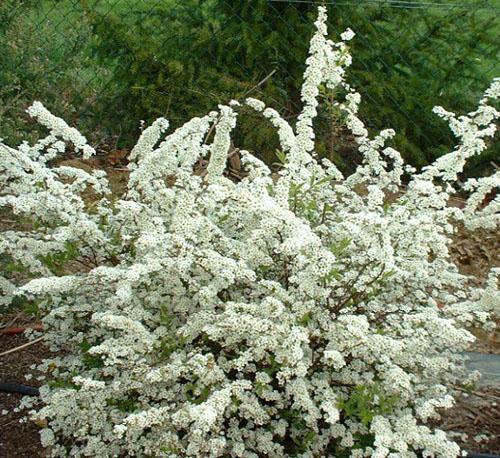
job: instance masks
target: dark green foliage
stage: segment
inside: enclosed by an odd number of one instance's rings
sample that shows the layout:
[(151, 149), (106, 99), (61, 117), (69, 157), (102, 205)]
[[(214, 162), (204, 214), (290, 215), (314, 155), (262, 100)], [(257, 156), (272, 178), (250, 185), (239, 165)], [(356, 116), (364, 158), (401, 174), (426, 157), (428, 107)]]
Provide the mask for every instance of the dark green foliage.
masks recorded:
[(76, 385), (70, 381), (65, 379), (52, 379), (54, 380), (49, 380), (47, 383), (50, 388), (54, 389), (58, 388), (65, 389), (73, 389), (78, 390), (82, 387)]
[[(417, 166), (423, 166), (450, 149), (454, 140), (446, 125), (430, 111), (437, 103), (457, 112), (466, 112), (474, 108), (481, 94), (498, 72), (497, 64), (499, 19), (491, 10), (480, 8), (491, 4), (481, 0), (472, 8), (463, 9), (451, 8), (422, 9), (386, 8), (375, 4), (341, 5), (329, 8), (329, 23), (334, 39), (349, 26), (357, 34), (350, 46), (353, 57), (353, 64), (349, 71), (349, 80), (363, 95), (362, 117), (372, 129), (394, 128), (397, 132), (396, 145), (410, 162)], [(286, 94), (279, 102), (285, 113), (295, 114), (300, 104), (297, 98), (302, 80), (302, 73), (316, 5), (304, 3), (269, 2), (264, 0), (250, 2), (217, 0), (214, 9), (223, 11), (228, 19), (224, 29), (229, 37), (239, 37), (231, 42), (224, 34), (219, 38), (226, 42), (227, 56), (235, 55), (238, 61), (249, 62), (252, 68), (267, 68), (274, 64), (278, 70), (272, 82)], [(348, 147), (349, 141), (340, 127), (338, 114), (325, 108), (319, 119), (318, 150), (332, 159), (344, 169), (352, 169), (353, 149)], [(483, 167), (495, 156), (493, 151), (481, 158)], [(279, 90), (273, 90), (273, 98), (279, 97)]]
[[(167, 117), (174, 128), (194, 116), (203, 114), (232, 98), (241, 99), (249, 95), (259, 98), (276, 108), (287, 118), (293, 118), (300, 110), (300, 88), (316, 10), (316, 4), (259, 0), (164, 0), (156, 3), (139, 0), (98, 0), (23, 2), (9, 0), (0, 4), (0, 43), (4, 52), (0, 69), (0, 136), (17, 141), (17, 132), (24, 121), (23, 111), (33, 99), (40, 99), (54, 112), (82, 128), (94, 143), (109, 143), (112, 137), (117, 138), (114, 146), (129, 148), (137, 137), (140, 120), (151, 121), (159, 116)], [(446, 125), (430, 112), (436, 103), (460, 113), (473, 109), (480, 95), (498, 71), (498, 0), (479, 0), (466, 7), (448, 7), (452, 0), (444, 0), (441, 7), (415, 8), (392, 8), (373, 2), (342, 2), (329, 8), (330, 32), (335, 40), (348, 26), (358, 34), (350, 44), (354, 59), (348, 79), (363, 95), (362, 115), (371, 129), (394, 128), (397, 133), (395, 145), (411, 163), (421, 167), (452, 147), (454, 140)], [(325, 103), (317, 120), (317, 152), (331, 159), (346, 171), (351, 171), (360, 159), (336, 109)], [(249, 110), (244, 109), (235, 140), (239, 147), (251, 149), (270, 163), (274, 162), (277, 143), (275, 133), (268, 123)], [(498, 151), (492, 150), (473, 163), (470, 172), (486, 172)], [(322, 98), (328, 103), (335, 95), (322, 90)]]
[(94, 345), (89, 343), (88, 341), (84, 340), (80, 345), (82, 353), (82, 361), (86, 368), (100, 368), (104, 367), (104, 363), (100, 355), (94, 355), (89, 353), (89, 351)]
[(105, 64), (114, 59), (120, 64), (116, 66), (114, 76), (122, 85), (123, 93), (120, 98), (119, 111), (135, 117), (137, 123), (145, 114), (151, 119), (167, 115), (171, 121), (179, 123), (196, 114), (202, 114), (224, 100), (216, 94), (218, 90), (227, 93), (226, 82), (213, 68), (205, 65), (211, 57), (213, 36), (212, 24), (205, 22), (205, 15), (200, 2), (193, 0), (182, 2), (160, 2), (144, 10), (127, 12), (108, 10), (100, 12), (98, 1), (83, 1), (86, 14), (91, 21), (94, 31), (99, 38), (94, 49), (96, 56)]
[[(317, 7), (313, 4), (238, 0), (188, 0), (184, 2), (161, 2), (144, 14), (122, 16), (112, 13), (100, 14), (96, 5), (87, 7), (100, 40), (95, 43), (102, 59), (120, 58), (116, 76), (124, 86), (124, 97), (119, 99), (115, 112), (120, 108), (136, 122), (147, 113), (149, 121), (160, 115), (167, 116), (176, 127), (191, 117), (205, 113), (219, 103), (251, 94), (278, 108), (286, 116), (294, 117), (300, 110), (300, 86)], [(354, 60), (349, 79), (364, 96), (362, 115), (374, 130), (390, 127), (397, 131), (396, 145), (410, 162), (417, 166), (423, 166), (452, 147), (453, 139), (445, 124), (430, 111), (436, 103), (463, 113), (472, 108), (494, 74), (489, 67), (495, 64), (495, 40), (498, 21), (494, 15), (486, 15), (482, 9), (420, 9), (386, 8), (371, 4), (330, 7), (330, 29), (336, 34), (350, 27), (358, 33), (352, 44)], [(353, 153), (352, 142), (341, 126), (339, 114), (327, 107), (322, 110), (318, 122), (319, 132), (317, 150), (328, 156), (344, 169), (351, 170), (358, 159)], [(251, 147), (271, 162), (277, 145), (270, 125), (246, 113), (236, 140), (243, 147)], [(489, 164), (492, 154), (484, 156), (482, 165)], [(271, 73), (271, 77), (262, 85), (255, 87)], [(326, 102), (334, 95), (323, 93)]]
[(347, 417), (356, 419), (360, 421), (366, 426), (370, 424), (375, 416), (380, 415), (387, 415), (391, 413), (398, 401), (398, 398), (394, 396), (387, 396), (382, 388), (378, 385), (364, 386), (365, 385), (356, 387), (348, 400), (339, 403), (338, 407), (342, 410)]
[(184, 386), (184, 391), (186, 398), (191, 402), (198, 405), (206, 401), (211, 393), (212, 390), (211, 387), (207, 386), (201, 389), (197, 387), (195, 383), (189, 383)]
[[(410, 162), (417, 166), (423, 166), (450, 149), (454, 140), (445, 123), (439, 120), (430, 110), (438, 104), (458, 113), (464, 113), (475, 108), (478, 100), (494, 76), (495, 55), (498, 51), (495, 37), (500, 23), (494, 15), (484, 18), (479, 1), (476, 9), (435, 9), (419, 10), (403, 9), (387, 10), (376, 8), (338, 9), (332, 20), (339, 24), (340, 29), (349, 26), (358, 32), (352, 44), (352, 52), (354, 57), (351, 79), (366, 100), (361, 112), (363, 119), (368, 119), (375, 128), (391, 127), (397, 131), (396, 144)], [(492, 159), (485, 155), (481, 160), (485, 162)]]
[[(103, 66), (112, 61), (116, 62), (114, 76), (121, 86), (116, 98), (111, 102), (110, 110), (119, 120), (122, 140), (129, 144), (135, 139), (140, 118), (150, 122), (161, 115), (167, 117), (174, 128), (179, 126), (192, 117), (202, 115), (233, 98), (241, 99), (248, 95), (256, 95), (252, 88), (267, 75), (255, 65), (258, 53), (249, 60), (238, 51), (233, 29), (231, 25), (235, 18), (227, 17), (216, 9), (211, 2), (200, 0), (188, 0), (184, 2), (164, 2), (148, 7), (147, 11), (138, 11), (133, 14), (113, 11), (101, 13), (98, 7), (99, 2), (91, 1), (82, 2), (85, 6), (86, 15), (93, 24), (93, 30), (99, 38), (95, 43), (94, 51)], [(248, 110), (247, 118), (250, 122), (244, 123), (238, 141), (243, 140), (246, 147), (252, 144), (264, 152), (274, 150), (276, 144), (272, 128)], [(265, 87), (270, 97), (277, 97), (281, 105), (285, 99), (285, 92), (281, 86), (269, 84)], [(262, 129), (267, 129), (267, 135), (262, 135)], [(264, 137), (264, 141), (256, 139)], [(281, 91), (281, 96), (275, 93)]]
[(364, 434), (354, 433), (353, 436), (355, 441), (355, 445), (351, 448), (345, 448), (337, 445), (332, 447), (331, 456), (335, 456), (337, 458), (350, 458), (353, 449), (363, 449), (367, 447), (373, 447), (375, 440), (375, 436), (372, 434)]
[(40, 256), (40, 261), (54, 273), (60, 275), (64, 274), (67, 263), (75, 259), (79, 256), (78, 248), (76, 244), (72, 242), (65, 242), (65, 251), (57, 252), (51, 252), (44, 256)]
[[(114, 121), (95, 122), (100, 118), (104, 120), (105, 116), (100, 110), (105, 108), (104, 104), (96, 103), (97, 97), (102, 98), (105, 92), (116, 92), (112, 83), (108, 84), (111, 73), (109, 68), (100, 67), (89, 53), (94, 37), (90, 25), (83, 15), (83, 11), (76, 2), (72, 2), (70, 7), (54, 1), (14, 1), (0, 2), (0, 113), (0, 138), (4, 138), (6, 142), (14, 144), (24, 140), (35, 140), (43, 131), (34, 123), (30, 122), (25, 110), (35, 100), (40, 100), (54, 113), (65, 118), (68, 123), (76, 125), (84, 132), (94, 132), (89, 136), (95, 143), (103, 136), (101, 126)], [(84, 115), (83, 108), (93, 104), (92, 109), (95, 118), (89, 118)]]
[(108, 399), (106, 402), (107, 405), (116, 407), (120, 412), (125, 413), (131, 413), (135, 411), (138, 407), (138, 403), (136, 397), (138, 396), (132, 396), (127, 398), (121, 399)]

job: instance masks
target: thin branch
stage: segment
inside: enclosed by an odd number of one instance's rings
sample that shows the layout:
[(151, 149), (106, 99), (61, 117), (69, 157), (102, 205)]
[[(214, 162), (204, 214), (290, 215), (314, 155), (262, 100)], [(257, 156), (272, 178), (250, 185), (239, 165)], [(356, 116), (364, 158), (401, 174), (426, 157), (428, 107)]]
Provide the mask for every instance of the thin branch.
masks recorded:
[(354, 287), (357, 282), (362, 275), (369, 266), (375, 262), (376, 261), (371, 261), (366, 264), (362, 266), (360, 270), (357, 274), (355, 278), (347, 285), (345, 289), (348, 291), (353, 289), (353, 292), (349, 293), (347, 297), (334, 307), (333, 312), (337, 313), (353, 298), (356, 293), (354, 290)]
[(320, 225), (324, 224), (328, 208), (328, 204), (326, 203), (325, 202), (323, 207), (322, 214), (320, 222)]
[(244, 98), (252, 92), (257, 89), (261, 86), (276, 73), (277, 69), (275, 69), (272, 71), (263, 79), (253, 87), (248, 90), (243, 94), (243, 98)]
[(0, 356), (4, 356), (11, 353), (21, 350), (25, 348), (33, 345), (41, 341), (45, 338), (45, 336), (41, 336), (41, 337), (14, 348), (1, 353), (0, 352)]

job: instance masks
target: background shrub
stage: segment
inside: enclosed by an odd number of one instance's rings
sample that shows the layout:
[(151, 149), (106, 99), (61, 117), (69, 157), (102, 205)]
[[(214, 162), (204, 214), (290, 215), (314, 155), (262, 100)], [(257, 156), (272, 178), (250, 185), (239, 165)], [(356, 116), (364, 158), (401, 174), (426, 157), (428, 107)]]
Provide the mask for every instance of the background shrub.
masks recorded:
[[(223, 100), (252, 94), (277, 107), (284, 116), (291, 118), (299, 112), (299, 84), (311, 29), (314, 4), (260, 1), (199, 0), (148, 2), (140, 0), (81, 0), (77, 2), (45, 0), (41, 2), (4, 2), (1, 7), (4, 20), (0, 34), (0, 42), (7, 51), (0, 71), (1, 137), (18, 140), (19, 122), (26, 126), (22, 113), (32, 99), (42, 99), (52, 110), (92, 132), (92, 141), (106, 150), (131, 147), (137, 134), (140, 120), (150, 121), (164, 115), (176, 126), (214, 107)], [(335, 30), (354, 29), (358, 36), (351, 44), (355, 57), (350, 78), (365, 97), (362, 112), (371, 129), (393, 128), (397, 131), (396, 143), (406, 159), (421, 168), (453, 145), (451, 134), (435, 123), (431, 109), (437, 102), (457, 111), (469, 111), (498, 68), (498, 5), (484, 0), (460, 7), (450, 7), (451, 0), (435, 7), (392, 8), (374, 3), (340, 4), (330, 10), (329, 24)], [(351, 139), (341, 127), (336, 112), (324, 111), (318, 119), (318, 151), (346, 170), (352, 171), (357, 160)], [(274, 162), (277, 140), (268, 125), (249, 113), (248, 120), (236, 135), (243, 146), (251, 146), (269, 163)], [(468, 166), (473, 173), (486, 173), (499, 150), (495, 149)], [(262, 86), (254, 87), (274, 70), (272, 75)]]

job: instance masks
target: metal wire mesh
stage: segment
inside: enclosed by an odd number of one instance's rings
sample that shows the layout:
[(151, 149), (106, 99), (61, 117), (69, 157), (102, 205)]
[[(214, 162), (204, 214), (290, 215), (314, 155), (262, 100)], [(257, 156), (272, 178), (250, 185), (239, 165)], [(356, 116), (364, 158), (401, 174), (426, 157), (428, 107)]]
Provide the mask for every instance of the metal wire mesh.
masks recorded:
[[(177, 125), (233, 97), (252, 95), (263, 98), (291, 119), (300, 109), (299, 89), (316, 6), (325, 3), (329, 8), (332, 38), (349, 26), (357, 33), (351, 45), (354, 59), (350, 80), (365, 99), (363, 114), (373, 129), (392, 127), (401, 132), (397, 145), (416, 165), (422, 165), (451, 146), (452, 139), (441, 126), (434, 128), (429, 113), (433, 104), (443, 104), (453, 110), (468, 111), (492, 77), (500, 75), (499, 58), (500, 0), (413, 1), (409, 0), (342, 0), (330, 1), (286, 0), (4, 0), (0, 6), (0, 95), (0, 137), (16, 140), (27, 124), (23, 111), (33, 99), (41, 100), (53, 111), (79, 126), (104, 149), (128, 147), (137, 134), (140, 120), (165, 115)], [(334, 121), (324, 113), (324, 135), (332, 137)], [(342, 161), (342, 150), (324, 146), (324, 153)]]

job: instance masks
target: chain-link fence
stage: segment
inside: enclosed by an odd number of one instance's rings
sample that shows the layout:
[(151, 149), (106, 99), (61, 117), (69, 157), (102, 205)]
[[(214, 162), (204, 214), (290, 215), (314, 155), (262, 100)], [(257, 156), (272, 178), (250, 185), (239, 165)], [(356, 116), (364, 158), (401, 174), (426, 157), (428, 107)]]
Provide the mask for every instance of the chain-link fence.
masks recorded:
[[(176, 126), (193, 116), (207, 112), (221, 102), (249, 95), (262, 98), (291, 119), (300, 109), (299, 89), (317, 4), (328, 4), (331, 36), (335, 39), (347, 26), (357, 32), (351, 46), (354, 59), (349, 80), (364, 96), (363, 115), (369, 126), (375, 129), (391, 127), (400, 133), (395, 143), (408, 159), (420, 166), (451, 147), (453, 140), (445, 127), (430, 111), (437, 103), (456, 111), (469, 111), (493, 77), (499, 75), (500, 0), (344, 0), (317, 2), (305, 0), (3, 0), (0, 10), (0, 137), (15, 142), (31, 127), (23, 111), (33, 99), (41, 100), (51, 110), (76, 125), (104, 151), (129, 147), (137, 136), (141, 119), (149, 121), (160, 115), (165, 116)], [(346, 168), (355, 160), (337, 114), (326, 105), (319, 118), (318, 150)], [(268, 125), (248, 114), (239, 133), (239, 140), (258, 149), (263, 156), (271, 160), (276, 143)], [(492, 150), (480, 164), (489, 164), (497, 151)], [(326, 101), (336, 95), (324, 93)]]

